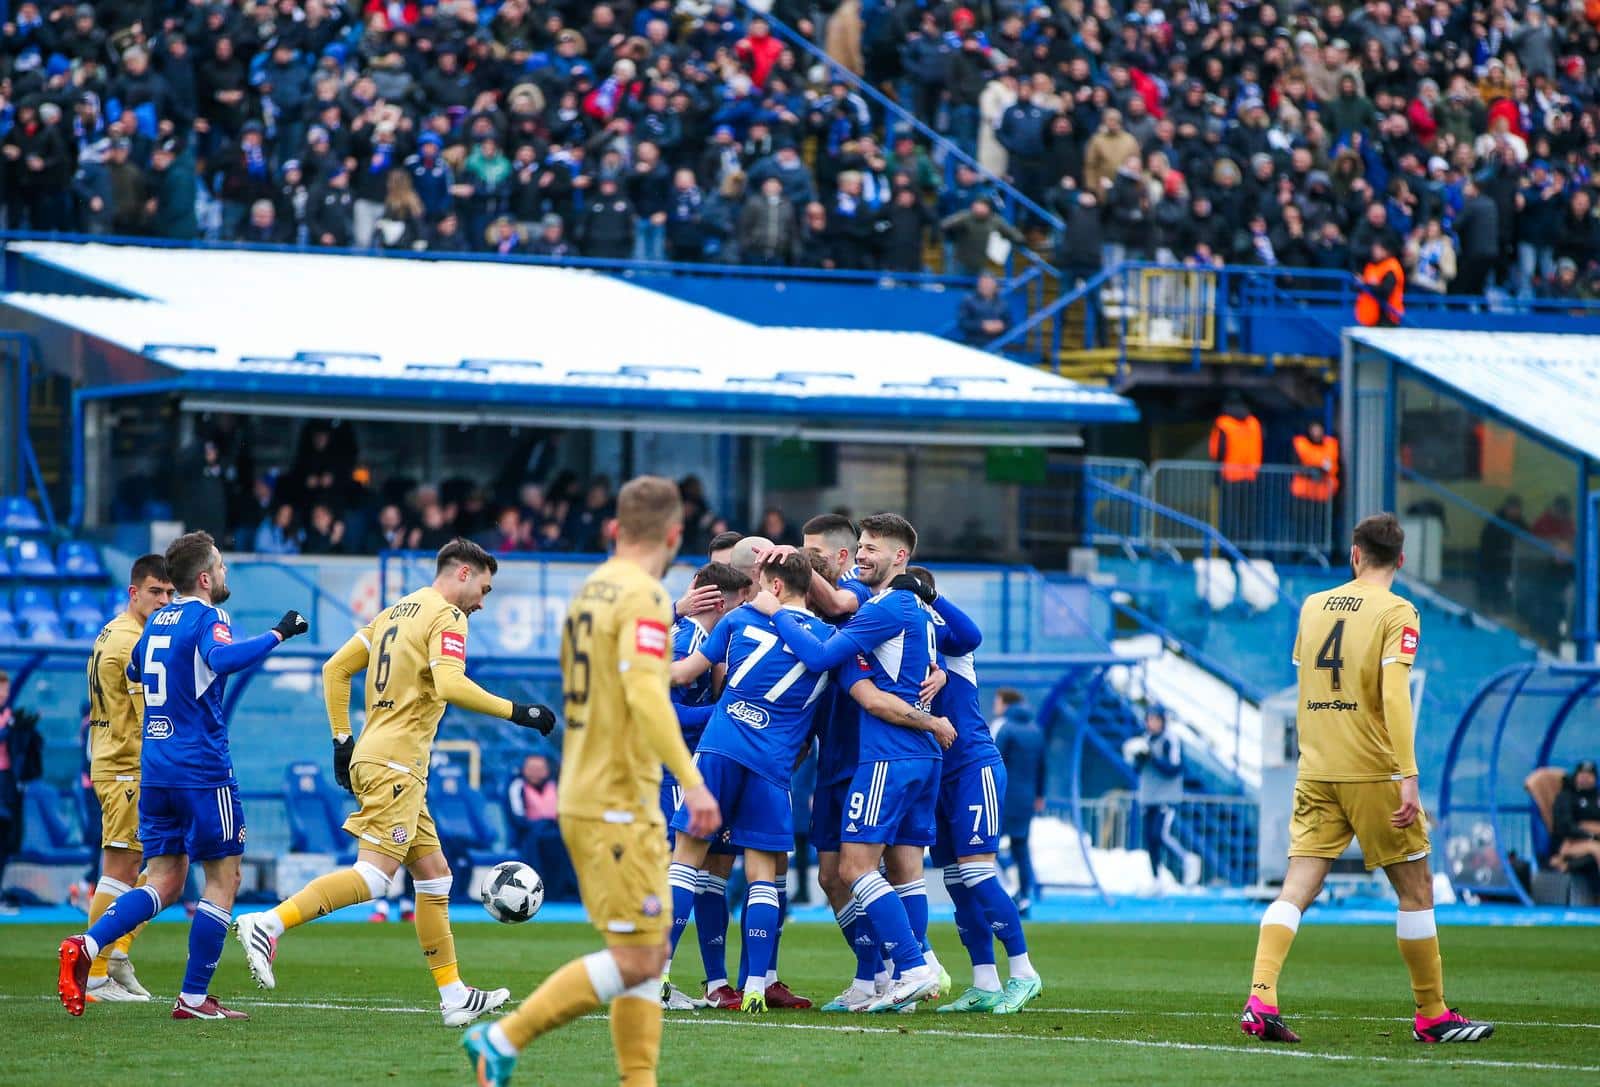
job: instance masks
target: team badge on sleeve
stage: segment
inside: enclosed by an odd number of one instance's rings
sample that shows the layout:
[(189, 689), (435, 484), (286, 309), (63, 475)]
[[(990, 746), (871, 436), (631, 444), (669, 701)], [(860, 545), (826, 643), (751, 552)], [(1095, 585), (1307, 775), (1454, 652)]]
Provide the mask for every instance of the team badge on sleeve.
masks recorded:
[(465, 658), (465, 638), (462, 634), (446, 631), (441, 634), (441, 652), (443, 656), (450, 657), (463, 662)]
[(667, 627), (658, 621), (640, 618), (636, 623), (636, 643), (635, 648), (637, 653), (664, 659), (668, 642)]
[(213, 625), (212, 634), (213, 640), (218, 643), (228, 645), (232, 644), (231, 628), (226, 623), (218, 622)]
[(1402, 631), (1400, 646), (1401, 652), (1407, 654), (1415, 654), (1418, 649), (1420, 637), (1419, 631), (1411, 627), (1405, 627)]

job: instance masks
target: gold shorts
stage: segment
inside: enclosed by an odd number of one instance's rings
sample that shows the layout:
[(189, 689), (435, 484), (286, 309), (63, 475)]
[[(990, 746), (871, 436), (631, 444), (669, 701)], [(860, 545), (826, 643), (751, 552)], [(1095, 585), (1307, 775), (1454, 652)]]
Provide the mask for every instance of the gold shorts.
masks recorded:
[(598, 819), (562, 816), (558, 823), (579, 882), (582, 901), (590, 920), (610, 944), (650, 946), (666, 943), (673, 920), (667, 874), (669, 853), (661, 824), (640, 820), (619, 824)]
[(1392, 815), (1400, 806), (1400, 781), (1356, 782), (1327, 782), (1298, 780), (1295, 787), (1288, 856), (1336, 859), (1344, 853), (1353, 837), (1359, 842), (1367, 871), (1428, 857), (1430, 848), (1424, 812), (1409, 827), (1397, 828), (1391, 824)]
[(101, 807), (102, 817), (102, 848), (114, 848), (143, 852), (138, 836), (140, 784), (136, 777), (129, 775), (127, 780), (93, 781), (93, 787)]
[(359, 839), (362, 847), (374, 849), (407, 865), (441, 849), (435, 825), (426, 805), (426, 783), (407, 771), (384, 763), (360, 762), (350, 766), (351, 784), (360, 803), (360, 810), (348, 816), (342, 828)]

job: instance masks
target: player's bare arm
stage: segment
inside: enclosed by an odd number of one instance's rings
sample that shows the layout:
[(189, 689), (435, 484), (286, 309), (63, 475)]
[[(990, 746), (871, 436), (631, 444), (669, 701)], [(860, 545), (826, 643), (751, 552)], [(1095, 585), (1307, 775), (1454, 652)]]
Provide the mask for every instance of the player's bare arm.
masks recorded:
[(890, 724), (931, 733), (943, 749), (949, 749), (956, 737), (955, 728), (949, 720), (912, 705), (893, 693), (883, 691), (866, 678), (851, 687), (850, 694), (856, 702), (875, 717)]

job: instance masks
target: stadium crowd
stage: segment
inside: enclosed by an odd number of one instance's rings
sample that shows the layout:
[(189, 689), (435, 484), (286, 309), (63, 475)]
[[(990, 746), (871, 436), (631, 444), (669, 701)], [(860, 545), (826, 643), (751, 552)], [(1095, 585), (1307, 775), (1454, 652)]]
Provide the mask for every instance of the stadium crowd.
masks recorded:
[(1596, 4), (1366, 2), (1060, 0), (1056, 5), (842, 2), (827, 12), (784, 0), (771, 15), (821, 43), (830, 65), (777, 37), (767, 19), (725, 0), (476, 5), (469, 0), (160, 5), (23, 1), (0, 30), (0, 68), (7, 79), (0, 128), (6, 222), (15, 228), (347, 246), (919, 271), (940, 234), (956, 271), (974, 272), (1022, 236), (1002, 215), (1009, 193), (882, 113), (837, 73), (858, 72), (1066, 224), (1052, 240), (1063, 268), (1086, 271), (1123, 257), (1359, 270), (1380, 238), (1404, 260), (1411, 289), (1476, 294), (1491, 282), (1524, 293), (1580, 298), (1600, 291), (1600, 117)]

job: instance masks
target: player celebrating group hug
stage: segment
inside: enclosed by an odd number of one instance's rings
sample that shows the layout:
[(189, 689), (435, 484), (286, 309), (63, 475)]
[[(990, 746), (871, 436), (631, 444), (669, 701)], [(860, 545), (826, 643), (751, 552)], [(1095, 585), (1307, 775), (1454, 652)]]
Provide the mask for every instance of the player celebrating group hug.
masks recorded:
[[(789, 779), (815, 741), (819, 763), (810, 826), (821, 882), (856, 967), (851, 981), (823, 1012), (903, 1012), (952, 989), (929, 940), (924, 851), (942, 869), (973, 983), (939, 1012), (1015, 1014), (1042, 993), (1017, 910), (995, 871), (1007, 772), (981, 711), (974, 658), (982, 633), (911, 561), (917, 532), (899, 515), (812, 518), (799, 551), (756, 537), (721, 536), (676, 606), (660, 583), (682, 542), (682, 502), (670, 480), (641, 476), (618, 493), (613, 555), (583, 585), (566, 613), (561, 652), (565, 722), (558, 818), (588, 916), (607, 946), (557, 970), (508, 1017), (469, 1029), (463, 1043), (480, 1085), (509, 1083), (519, 1052), (541, 1035), (608, 1004), (619, 1075), (625, 1087), (654, 1087), (664, 1007), (810, 1007), (777, 979), (789, 851), (795, 838)], [(223, 713), (225, 676), (252, 667), (308, 623), (292, 610), (268, 633), (235, 644), (226, 612), (226, 567), (210, 536), (194, 532), (134, 564), (127, 610), (103, 630), (90, 663), (92, 778), (104, 808), (104, 868), (87, 931), (60, 944), (59, 994), (74, 1016), (92, 1002), (148, 999), (127, 958), (128, 939), (181, 893), (191, 859), (205, 866), (205, 890), (194, 919), (176, 1019), (245, 1019), (207, 993), (229, 923), (245, 835)], [(1265, 1041), (1298, 1042), (1277, 1008), (1276, 983), (1303, 912), (1316, 897), (1331, 862), (1358, 836), (1370, 867), (1384, 867), (1400, 897), (1397, 934), (1416, 1000), (1415, 1038), (1429, 1042), (1479, 1041), (1494, 1031), (1445, 1007), (1406, 680), (1421, 637), (1414, 608), (1389, 591), (1404, 555), (1398, 522), (1384, 514), (1356, 526), (1350, 584), (1307, 599), (1297, 639), (1302, 754), (1284, 893), (1265, 913), (1242, 1030)], [(447, 915), (452, 876), (425, 801), (430, 750), (447, 702), (548, 734), (556, 721), (549, 708), (499, 699), (466, 678), (467, 619), (488, 597), (499, 564), (480, 547), (459, 539), (438, 552), (435, 582), (380, 613), (323, 666), (335, 778), (360, 801), (344, 828), (360, 841), (355, 865), (320, 877), (270, 911), (241, 916), (233, 928), (257, 983), (273, 988), (278, 944), (289, 929), (381, 894), (402, 864), (417, 884), (417, 935), (448, 1025), (464, 1026), (505, 1004), (508, 989), (478, 990), (462, 983)], [(723, 955), (729, 916), (725, 885), (734, 855), (743, 853), (747, 879), (742, 960), (731, 982)], [(692, 916), (707, 980), (701, 997), (670, 983), (671, 957)], [(350, 732), (350, 681), (364, 670), (367, 722), (358, 740)], [(1010, 979), (1000, 984), (994, 940), (1007, 951)]]

